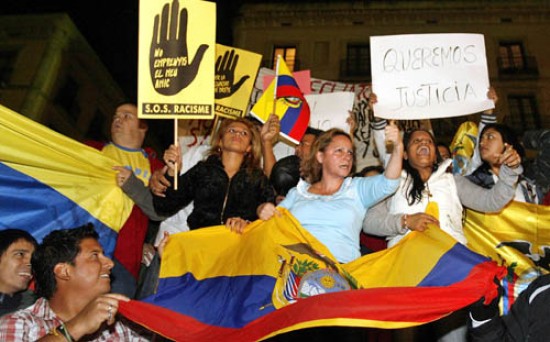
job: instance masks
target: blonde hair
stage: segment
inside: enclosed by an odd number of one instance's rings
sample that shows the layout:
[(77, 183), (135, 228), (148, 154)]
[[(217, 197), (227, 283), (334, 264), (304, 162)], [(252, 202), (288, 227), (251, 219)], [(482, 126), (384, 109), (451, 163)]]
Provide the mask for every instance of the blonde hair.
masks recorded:
[(337, 128), (333, 128), (321, 134), (316, 140), (312, 146), (310, 154), (302, 161), (302, 165), (305, 179), (311, 184), (313, 184), (321, 180), (322, 176), (322, 165), (317, 159), (317, 152), (324, 152), (326, 148), (333, 140), (337, 136), (343, 136), (347, 138), (352, 142), (352, 140), (349, 134), (342, 130)]
[(236, 119), (224, 119), (215, 134), (212, 142), (212, 146), (209, 151), (208, 155), (216, 155), (221, 158), (222, 152), (221, 142), (225, 133), (227, 133), (228, 128), (231, 124), (236, 122), (245, 125), (250, 133), (250, 142), (251, 150), (245, 154), (244, 165), (250, 173), (255, 169), (259, 169), (260, 168), (262, 154), (260, 133), (249, 120), (241, 118)]

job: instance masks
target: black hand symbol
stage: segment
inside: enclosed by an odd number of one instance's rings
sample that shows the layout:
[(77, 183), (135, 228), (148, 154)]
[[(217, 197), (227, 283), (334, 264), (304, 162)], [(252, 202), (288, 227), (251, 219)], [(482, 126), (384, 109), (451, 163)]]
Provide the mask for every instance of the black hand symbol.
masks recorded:
[(220, 99), (228, 97), (234, 94), (250, 76), (248, 75), (242, 76), (240, 80), (237, 83), (233, 84), (235, 71), (239, 59), (239, 55), (235, 54), (235, 49), (230, 51), (226, 51), (223, 56), (217, 56), (215, 73), (216, 83), (215, 81), (216, 87), (215, 98)]
[(209, 45), (203, 43), (198, 49), (193, 60), (190, 62), (188, 54), (187, 43), (187, 35), (188, 13), (185, 7), (179, 13), (179, 4), (178, 0), (173, 0), (170, 15), (170, 28), (168, 31), (170, 4), (166, 4), (163, 8), (161, 21), (159, 27), (159, 15), (155, 15), (153, 37), (150, 52), (150, 71), (154, 87), (158, 93), (165, 95), (174, 95), (189, 85), (196, 77), (200, 63)]

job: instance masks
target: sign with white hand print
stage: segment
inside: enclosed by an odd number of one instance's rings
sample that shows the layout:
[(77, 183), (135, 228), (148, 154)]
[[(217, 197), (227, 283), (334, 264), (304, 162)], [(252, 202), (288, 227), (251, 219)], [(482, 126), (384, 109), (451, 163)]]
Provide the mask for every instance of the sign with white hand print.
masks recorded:
[(145, 118), (208, 119), (214, 117), (214, 74), (216, 11), (215, 3), (196, 0), (169, 1), (147, 0), (140, 0), (140, 18), (138, 76), (138, 117)]

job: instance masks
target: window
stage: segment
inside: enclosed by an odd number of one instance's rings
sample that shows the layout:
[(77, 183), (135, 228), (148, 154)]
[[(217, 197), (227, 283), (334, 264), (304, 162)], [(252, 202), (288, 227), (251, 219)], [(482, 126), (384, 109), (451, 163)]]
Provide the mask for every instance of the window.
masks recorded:
[(365, 76), (370, 77), (371, 71), (370, 52), (370, 48), (369, 44), (348, 44), (347, 49), (347, 56), (345, 64), (345, 69), (344, 73), (348, 76)]
[(504, 120), (508, 126), (516, 128), (517, 132), (515, 133), (522, 133), (526, 130), (540, 128), (541, 126), (541, 120), (537, 108), (536, 97), (533, 95), (509, 95), (508, 100), (510, 116)]
[(297, 62), (296, 57), (296, 46), (275, 46), (273, 54), (273, 67), (274, 71), (276, 68), (277, 56), (280, 55), (284, 59), (287, 66), (291, 72), (295, 70)]
[(509, 70), (510, 69), (517, 70), (521, 70), (525, 68), (525, 55), (523, 46), (522, 42), (501, 42), (499, 46), (499, 58), (500, 62), (499, 65), (501, 69)]
[(11, 82), (11, 77), (13, 73), (15, 63), (17, 56), (17, 51), (0, 51), (0, 88), (4, 88), (8, 86)]

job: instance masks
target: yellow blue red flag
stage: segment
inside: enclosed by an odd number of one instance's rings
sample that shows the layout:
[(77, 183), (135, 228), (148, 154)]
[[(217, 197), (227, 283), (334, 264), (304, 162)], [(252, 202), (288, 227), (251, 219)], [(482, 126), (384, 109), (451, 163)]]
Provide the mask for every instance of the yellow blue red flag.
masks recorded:
[(298, 144), (305, 132), (308, 126), (310, 118), (310, 108), (304, 96), (292, 74), (286, 65), (284, 59), (278, 57), (278, 71), (276, 76), (253, 107), (250, 113), (264, 123), (273, 112), (280, 118), (280, 132), (284, 137), (297, 144)]
[(471, 251), (434, 226), (424, 233), (413, 232), (392, 248), (366, 256), (346, 264), (338, 264), (327, 248), (306, 231), (288, 211), (281, 209), (282, 215), (263, 222), (259, 220), (248, 226), (242, 235), (232, 233), (223, 226), (206, 228), (171, 236), (163, 255), (157, 293), (141, 302), (120, 303), (120, 313), (170, 339), (211, 341), (218, 340), (251, 341), (263, 339), (285, 332), (303, 328), (323, 326), (345, 326), (391, 328), (401, 328), (423, 324), (440, 318), (468, 305), (484, 296), (489, 299), (494, 298), (496, 291), (492, 278), (504, 276), (505, 269), (486, 258)]
[(469, 245), (473, 250), (494, 260), (508, 267), (510, 275), (504, 279), (504, 292), (502, 308), (505, 313), (518, 295), (527, 287), (532, 280), (541, 275), (550, 272), (550, 207), (541, 205), (513, 201), (497, 214), (488, 214), (467, 210), (465, 219), (464, 230)]
[(100, 235), (100, 241), (107, 252), (113, 252), (117, 234), (131, 212), (133, 204), (129, 198), (125, 196), (115, 182), (115, 173), (111, 168), (117, 163), (106, 157), (99, 151), (57, 133), (44, 126), (37, 123), (0, 105), (0, 183), (0, 229), (9, 228), (20, 228), (28, 231), (40, 241), (50, 231), (63, 228), (71, 228), (92, 222)]

